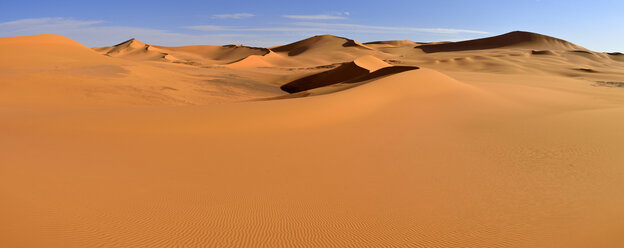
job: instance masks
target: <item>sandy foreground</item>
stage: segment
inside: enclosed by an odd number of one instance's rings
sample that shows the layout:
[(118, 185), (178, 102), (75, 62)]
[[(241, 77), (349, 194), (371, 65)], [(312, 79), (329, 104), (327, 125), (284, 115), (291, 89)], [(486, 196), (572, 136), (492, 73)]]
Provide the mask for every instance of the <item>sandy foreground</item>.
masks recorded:
[(241, 45), (217, 46), (160, 47), (132, 40), (111, 47), (89, 48), (57, 34), (0, 38), (0, 247), (498, 247), (624, 247), (624, 55), (593, 52), (572, 43), (539, 34), (514, 32), (500, 36), (465, 42), (424, 44), (408, 41), (359, 42), (326, 34), (276, 48), (254, 48)]

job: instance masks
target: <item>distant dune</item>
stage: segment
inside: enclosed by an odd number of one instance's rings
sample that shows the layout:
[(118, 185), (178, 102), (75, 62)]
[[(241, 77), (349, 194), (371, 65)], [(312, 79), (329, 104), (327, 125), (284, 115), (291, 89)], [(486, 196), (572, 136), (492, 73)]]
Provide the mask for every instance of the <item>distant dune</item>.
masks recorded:
[(406, 40), (361, 42), (331, 35), (316, 36), (282, 46), (263, 48), (234, 45), (159, 46), (132, 39), (111, 47), (89, 48), (61, 35), (0, 37), (0, 247), (458, 247), (545, 248), (624, 247), (622, 235), (624, 211), (624, 156), (620, 149), (624, 146), (624, 58), (621, 53), (600, 53), (554, 37), (525, 32), (513, 32), (494, 37), (458, 42), (419, 43)]
[(93, 49), (110, 57), (120, 57), (135, 60), (151, 60), (158, 61), (158, 60), (195, 65), (206, 65), (233, 62), (240, 60), (252, 55), (265, 55), (269, 53), (269, 50), (265, 48), (258, 48), (239, 45), (212, 46), (208, 45), (189, 46), (179, 47), (170, 47), (149, 45), (135, 39), (132, 39), (111, 47), (98, 47)]
[(275, 47), (269, 48), (276, 52), (286, 52), (290, 56), (296, 56), (301, 54), (308, 53), (321, 52), (326, 49), (341, 49), (340, 47), (361, 49), (370, 50), (372, 49), (356, 41), (350, 39), (329, 35), (319, 35), (321, 36), (316, 36), (300, 41), (286, 45), (282, 46)]
[(548, 36), (528, 32), (516, 31), (498, 36), (480, 39), (466, 41), (436, 44), (425, 44), (416, 47), (428, 53), (439, 52), (447, 52), (471, 50), (475, 50), (501, 48), (507, 48), (516, 47), (538, 49), (569, 50), (586, 50), (586, 49), (566, 41)]

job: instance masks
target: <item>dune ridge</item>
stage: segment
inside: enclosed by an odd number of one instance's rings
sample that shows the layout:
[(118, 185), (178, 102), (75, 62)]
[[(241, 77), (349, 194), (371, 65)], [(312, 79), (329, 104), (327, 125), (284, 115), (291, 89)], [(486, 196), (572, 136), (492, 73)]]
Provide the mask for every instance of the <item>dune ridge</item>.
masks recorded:
[(508, 47), (518, 47), (540, 49), (567, 50), (588, 50), (579, 46), (560, 39), (544, 35), (529, 32), (520, 31), (516, 31), (497, 36), (480, 39), (439, 44), (426, 44), (415, 47), (427, 53), (473, 50), (478, 50), (499, 48)]

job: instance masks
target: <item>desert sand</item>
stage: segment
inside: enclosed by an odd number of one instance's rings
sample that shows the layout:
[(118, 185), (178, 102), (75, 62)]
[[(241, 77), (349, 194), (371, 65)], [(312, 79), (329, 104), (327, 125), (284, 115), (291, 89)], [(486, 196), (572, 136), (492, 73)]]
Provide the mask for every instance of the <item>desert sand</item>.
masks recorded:
[(66, 37), (50, 34), (0, 39), (0, 247), (563, 247), (624, 247), (624, 128), (624, 56), (619, 53), (598, 53), (561, 39), (528, 32), (514, 32), (490, 38), (459, 42), (420, 43), (412, 41), (382, 41), (365, 43), (326, 34), (279, 47), (258, 48), (241, 45), (169, 47), (153, 45), (132, 39), (110, 47), (89, 48)]

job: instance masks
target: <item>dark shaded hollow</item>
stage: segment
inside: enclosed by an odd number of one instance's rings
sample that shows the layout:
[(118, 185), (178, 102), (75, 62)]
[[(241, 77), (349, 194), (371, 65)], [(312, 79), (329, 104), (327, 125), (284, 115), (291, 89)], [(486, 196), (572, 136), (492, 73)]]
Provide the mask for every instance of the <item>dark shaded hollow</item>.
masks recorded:
[(360, 67), (351, 61), (350, 63), (346, 63), (339, 67), (331, 70), (312, 75), (295, 80), (280, 87), (283, 91), (290, 93), (295, 93), (308, 90), (340, 83), (355, 83), (402, 72), (417, 69), (420, 67), (410, 66), (393, 66), (380, 69), (371, 73), (366, 69)]
[(548, 50), (532, 50), (531, 54), (534, 55), (554, 55), (554, 53), (552, 51)]
[(582, 50), (575, 50), (571, 51), (568, 52), (572, 53), (577, 53), (588, 54), (592, 54), (591, 52)]
[(599, 72), (595, 70), (590, 68), (576, 68), (573, 70), (584, 71), (582, 72), (593, 73), (597, 73)]
[(315, 74), (298, 79), (283, 85), (279, 88), (289, 93), (294, 93), (311, 89), (317, 88), (334, 84), (342, 82), (351, 79), (366, 75), (369, 71), (356, 65), (356, 64), (352, 62), (346, 63), (334, 69)]

